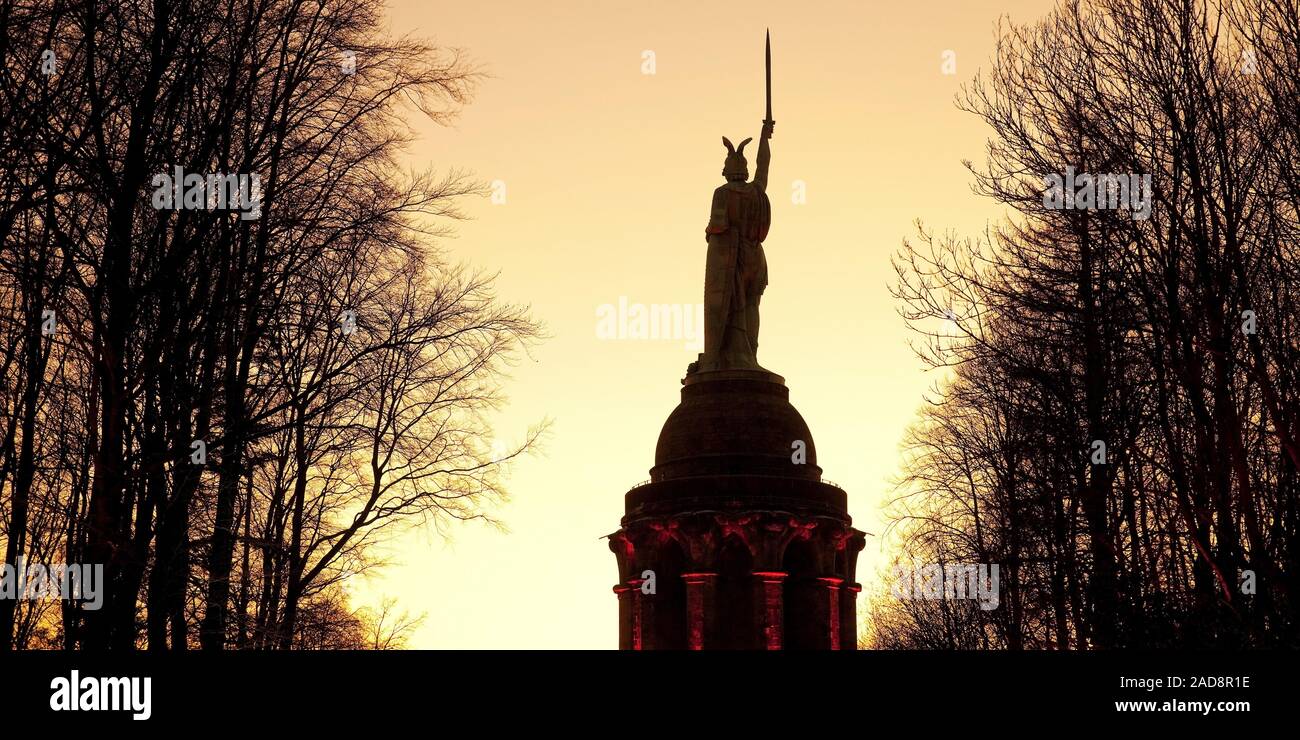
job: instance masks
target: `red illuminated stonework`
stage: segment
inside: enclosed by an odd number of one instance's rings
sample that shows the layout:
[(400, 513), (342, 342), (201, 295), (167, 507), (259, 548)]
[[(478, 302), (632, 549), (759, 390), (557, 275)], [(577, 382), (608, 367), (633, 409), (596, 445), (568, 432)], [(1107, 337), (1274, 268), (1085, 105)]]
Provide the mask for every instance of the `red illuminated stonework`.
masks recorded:
[(682, 399), (661, 430), (650, 481), (627, 492), (621, 527), (608, 537), (618, 565), (619, 647), (625, 649), (856, 649), (856, 557), (865, 544), (864, 533), (851, 526), (845, 491), (822, 480), (809, 428), (790, 402), (782, 377), (763, 371), (726, 370), (690, 374), (683, 383)]

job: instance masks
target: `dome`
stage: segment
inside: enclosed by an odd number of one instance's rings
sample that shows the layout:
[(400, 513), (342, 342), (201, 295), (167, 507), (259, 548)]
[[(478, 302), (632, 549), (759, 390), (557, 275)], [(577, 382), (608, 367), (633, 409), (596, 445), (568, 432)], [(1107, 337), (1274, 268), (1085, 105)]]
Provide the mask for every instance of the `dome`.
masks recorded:
[[(810, 430), (800, 414), (789, 402), (789, 392), (782, 377), (762, 370), (723, 370), (689, 374), (683, 382), (681, 401), (666, 421), (659, 436), (650, 480), (658, 482), (691, 477), (725, 475), (763, 475), (819, 481), (821, 475)], [(801, 442), (804, 455), (798, 459)]]

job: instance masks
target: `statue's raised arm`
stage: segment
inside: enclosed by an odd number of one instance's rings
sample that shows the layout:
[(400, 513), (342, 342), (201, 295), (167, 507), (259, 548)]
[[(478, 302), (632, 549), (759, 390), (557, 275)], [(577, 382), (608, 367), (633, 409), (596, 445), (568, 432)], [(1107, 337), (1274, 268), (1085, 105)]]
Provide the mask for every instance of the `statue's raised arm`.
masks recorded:
[(764, 121), (756, 161), (756, 169), (753, 180), (754, 185), (765, 191), (767, 186), (769, 165), (771, 158), (769, 142), (774, 126), (774, 121)]
[(765, 32), (765, 88), (766, 116), (763, 122), (757, 159), (754, 184), (765, 192), (768, 179), (768, 170), (771, 159), (769, 141), (772, 135), (775, 124), (772, 113), (771, 57), (770, 32)]

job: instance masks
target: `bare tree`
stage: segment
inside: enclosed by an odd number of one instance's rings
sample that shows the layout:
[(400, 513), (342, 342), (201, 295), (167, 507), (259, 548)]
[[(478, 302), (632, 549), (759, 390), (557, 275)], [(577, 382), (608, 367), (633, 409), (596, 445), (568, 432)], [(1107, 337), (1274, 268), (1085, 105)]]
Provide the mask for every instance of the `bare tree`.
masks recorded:
[[(922, 236), (922, 248), (907, 244), (896, 262), (904, 317), (924, 336), (920, 356), (947, 374), (910, 438), (912, 450), (895, 511), (900, 546), (939, 556), (1003, 563), (1009, 575), (995, 646), (1076, 648), (1294, 644), (1297, 632), (1292, 569), (1297, 553), (1295, 508), (1296, 308), (1294, 201), (1286, 196), (1293, 159), (1295, 65), (1295, 9), (1288, 4), (1195, 0), (1083, 0), (1062, 3), (1044, 21), (1028, 26), (1001, 25), (994, 65), (958, 102), (993, 128), (986, 167), (972, 169), (980, 192), (1015, 209), (1013, 220), (978, 240)], [(1044, 193), (1068, 172), (1108, 201), (1115, 185), (1151, 181), (1150, 192), (1112, 208), (1094, 201), (1062, 209)]]
[[(498, 385), (510, 362), (539, 332), (525, 310), (496, 300), (491, 279), (444, 258), (436, 243), (459, 215), (457, 204), (483, 188), (458, 172), (402, 172), (400, 158), (413, 133), (405, 120), (414, 111), (445, 124), (469, 99), (480, 74), (458, 51), (384, 34), (381, 2), (58, 0), (32, 5), (0, 0), (5, 63), (0, 93), (15, 115), (0, 135), (0, 369), (0, 508), (6, 564), (24, 557), (104, 564), (107, 575), (103, 610), (0, 599), (1, 645), (163, 650), (398, 645), (412, 624), (383, 611), (376, 626), (348, 607), (342, 583), (376, 563), (368, 545), (406, 525), (491, 518), (492, 505), (506, 495), (484, 442), (492, 434), (484, 413), (504, 401)], [(534, 444), (532, 431), (515, 453)]]

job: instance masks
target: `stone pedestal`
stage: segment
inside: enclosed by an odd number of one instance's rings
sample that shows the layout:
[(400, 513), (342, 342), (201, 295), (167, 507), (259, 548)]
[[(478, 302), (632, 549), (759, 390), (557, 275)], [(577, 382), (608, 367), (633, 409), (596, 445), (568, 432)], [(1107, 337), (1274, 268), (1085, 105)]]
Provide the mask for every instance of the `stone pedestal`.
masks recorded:
[[(622, 525), (609, 539), (619, 567), (620, 645), (621, 649), (783, 649), (787, 648), (852, 649), (856, 648), (856, 602), (845, 590), (855, 583), (856, 554), (865, 544), (863, 533), (851, 527), (845, 491), (822, 480), (812, 436), (804, 420), (790, 403), (783, 377), (759, 369), (697, 372), (684, 378), (680, 402), (660, 432), (650, 482), (627, 491)], [(641, 585), (644, 572), (654, 572), (656, 592), (643, 595)]]

